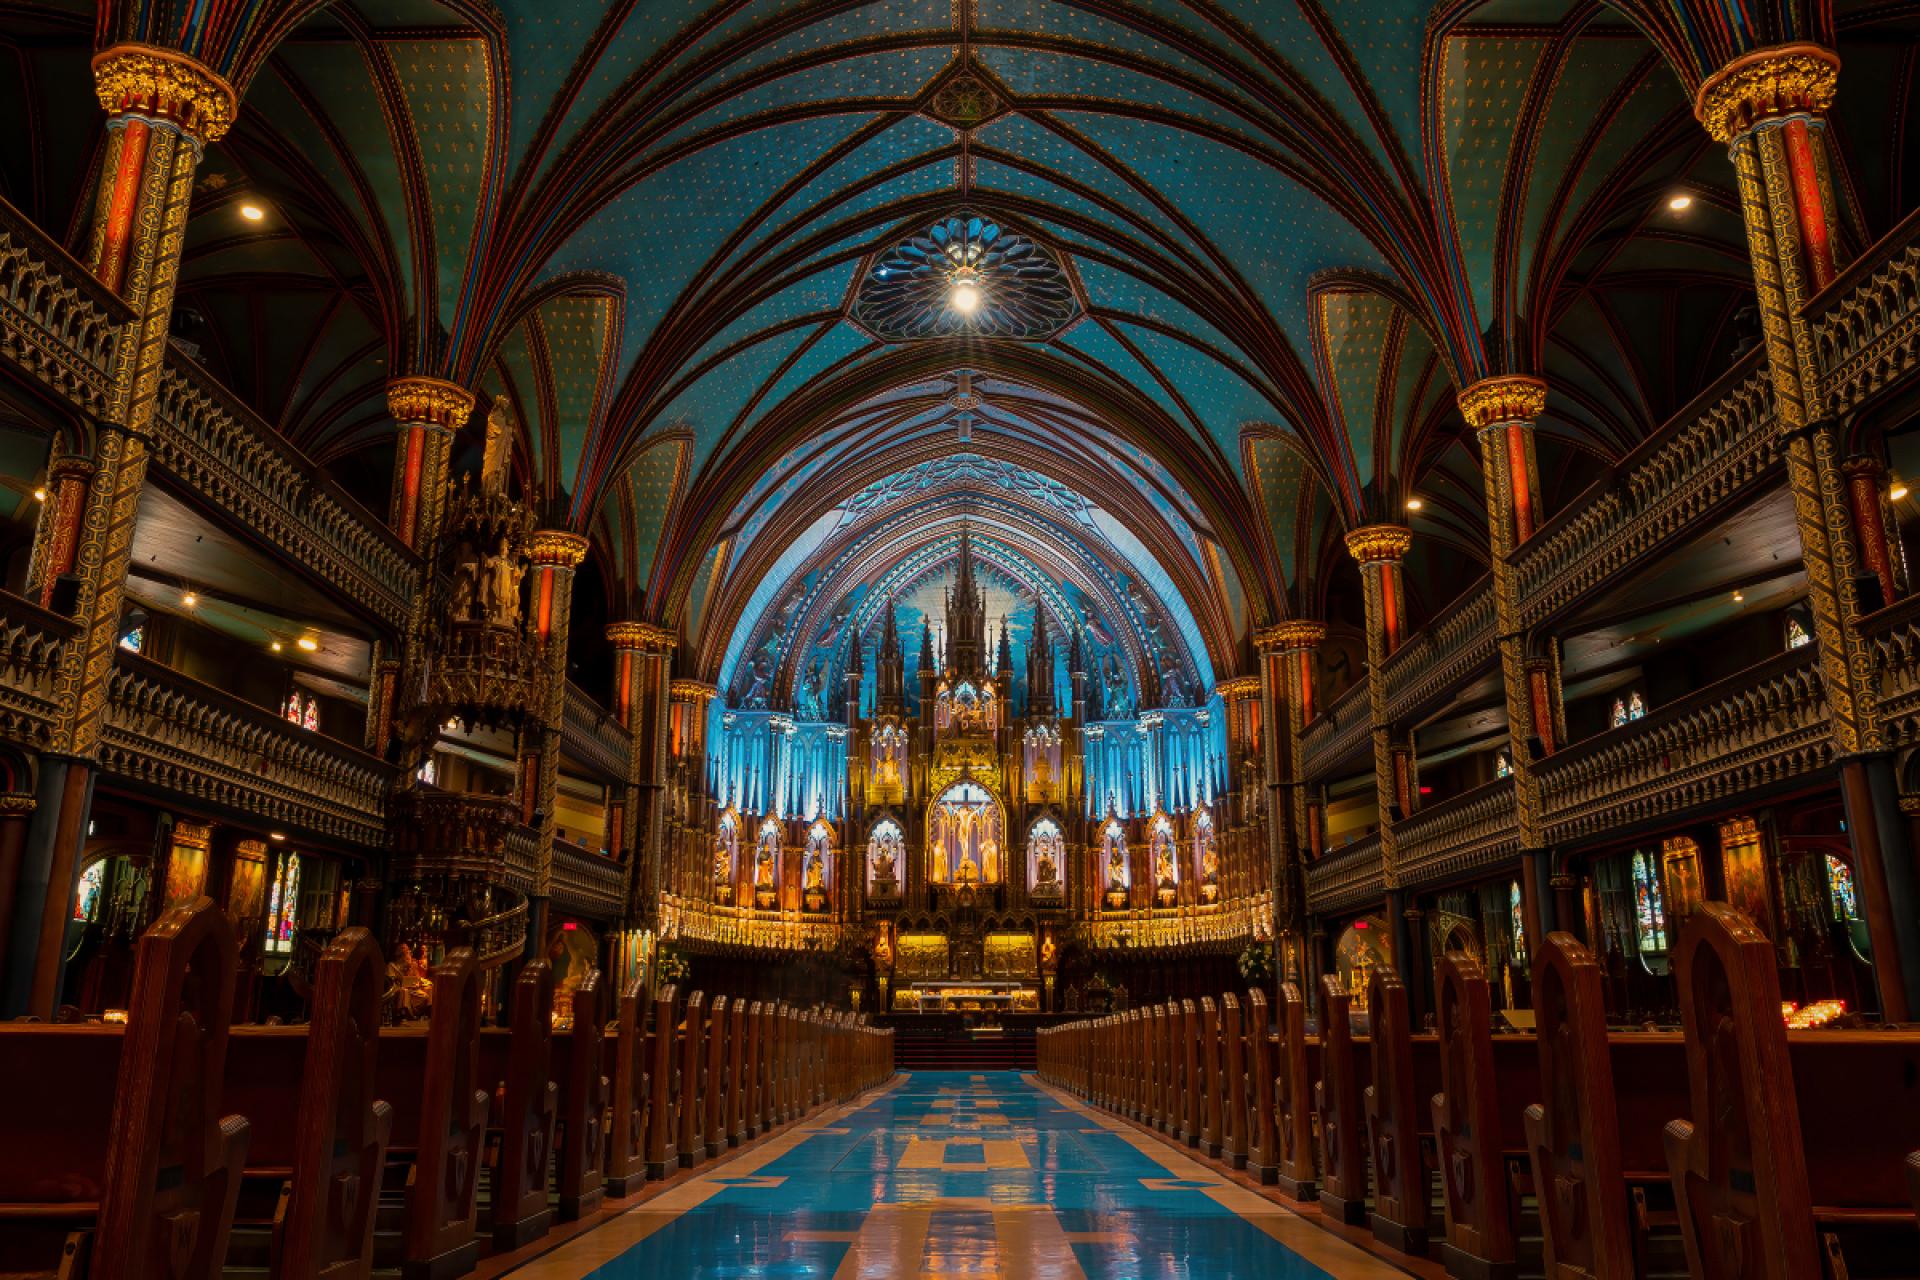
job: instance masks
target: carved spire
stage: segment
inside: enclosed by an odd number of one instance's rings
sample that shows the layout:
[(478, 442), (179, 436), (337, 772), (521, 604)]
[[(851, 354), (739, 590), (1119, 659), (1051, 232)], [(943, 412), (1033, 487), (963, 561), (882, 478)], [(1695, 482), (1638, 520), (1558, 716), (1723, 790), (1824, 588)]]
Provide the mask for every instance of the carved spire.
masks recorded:
[(1003, 616), (1000, 626), (996, 657), (996, 670), (1001, 673), (1011, 675), (1012, 661), (1009, 632), (1006, 618)]
[(1031, 716), (1055, 714), (1053, 647), (1048, 633), (1044, 606), (1036, 600), (1033, 625), (1027, 657), (1027, 714)]

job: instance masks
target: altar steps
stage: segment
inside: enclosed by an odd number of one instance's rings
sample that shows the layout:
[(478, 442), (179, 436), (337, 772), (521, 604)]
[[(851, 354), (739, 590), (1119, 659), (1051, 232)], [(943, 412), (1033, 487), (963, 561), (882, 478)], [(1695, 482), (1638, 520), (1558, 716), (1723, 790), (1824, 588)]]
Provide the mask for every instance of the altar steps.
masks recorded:
[(991, 1071), (996, 1070), (1034, 1070), (1036, 1063), (1036, 1041), (1031, 1029), (990, 1033), (938, 1030), (918, 1030), (896, 1024), (895, 1031), (896, 1063), (899, 1069), (908, 1071), (951, 1070)]

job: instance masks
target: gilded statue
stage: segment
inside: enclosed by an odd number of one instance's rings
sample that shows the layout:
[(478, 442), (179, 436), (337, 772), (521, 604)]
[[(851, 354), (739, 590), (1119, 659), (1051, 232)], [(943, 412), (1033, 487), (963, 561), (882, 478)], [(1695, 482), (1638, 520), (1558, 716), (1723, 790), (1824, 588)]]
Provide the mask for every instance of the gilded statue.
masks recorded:
[(759, 846), (756, 860), (755, 883), (756, 889), (772, 890), (774, 882), (775, 847), (763, 841)]
[(1127, 887), (1126, 864), (1126, 853), (1124, 845), (1117, 842), (1109, 847), (1107, 874), (1107, 887), (1110, 891), (1124, 892)]
[(450, 609), (452, 621), (470, 621), (474, 609), (479, 569), (471, 559), (464, 559), (454, 568)]
[(808, 857), (803, 887), (808, 893), (824, 892), (824, 864), (819, 854), (815, 853)]
[(1057, 882), (1057, 867), (1056, 862), (1049, 848), (1044, 847), (1038, 852), (1036, 868), (1036, 885), (1041, 886), (1051, 886)]
[(520, 620), (520, 586), (526, 570), (511, 553), (509, 541), (504, 535), (500, 540), (497, 554), (487, 557), (482, 568), (481, 589), (482, 605), (488, 620), (495, 625), (512, 626)]

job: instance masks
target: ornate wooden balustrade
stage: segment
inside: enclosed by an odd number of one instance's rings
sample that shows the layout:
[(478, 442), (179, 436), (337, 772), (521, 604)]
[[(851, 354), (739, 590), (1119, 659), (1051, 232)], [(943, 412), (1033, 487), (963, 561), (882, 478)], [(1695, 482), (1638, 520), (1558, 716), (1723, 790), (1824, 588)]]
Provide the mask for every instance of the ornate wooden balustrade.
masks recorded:
[(601, 920), (613, 920), (619, 917), (624, 906), (625, 868), (618, 860), (556, 837), (553, 848), (552, 899), (557, 909)]
[(1920, 364), (1920, 212), (1915, 212), (1853, 264), (1807, 306), (1829, 413), (1838, 413), (1854, 407)]
[(1779, 786), (1827, 767), (1833, 754), (1819, 664), (1811, 645), (1787, 652), (1703, 689), (1642, 719), (1564, 749), (1535, 766), (1547, 836), (1556, 847), (1676, 814), (1697, 806)]
[(601, 773), (604, 781), (619, 782), (626, 780), (632, 740), (628, 732), (612, 715), (590, 696), (569, 682), (565, 691), (563, 723), (563, 748), (567, 755), (590, 766)]
[(1301, 739), (1300, 775), (1307, 779), (1321, 779), (1341, 772), (1359, 769), (1367, 757), (1370, 729), (1370, 710), (1367, 677), (1364, 673), (1356, 683), (1344, 691), (1304, 729)]
[(21, 212), (0, 199), (0, 356), (85, 415), (99, 416), (105, 412), (110, 391), (114, 353), (123, 328), (132, 318), (131, 309)]
[(1519, 852), (1513, 778), (1500, 778), (1417, 811), (1394, 826), (1396, 856), (1401, 884), (1408, 889), (1442, 881), (1509, 859)]
[(1880, 701), (1879, 710), (1891, 746), (1904, 747), (1920, 740), (1920, 596), (1912, 596), (1863, 620), (1861, 629), (1872, 655)]
[(78, 629), (73, 622), (10, 593), (0, 592), (0, 737), (33, 748), (46, 746), (56, 710), (51, 678), (61, 648)]
[(1383, 665), (1382, 678), (1386, 681), (1388, 714), (1396, 723), (1412, 719), (1437, 706), (1479, 672), (1492, 666), (1498, 658), (1495, 607), (1489, 577), (1482, 577), (1439, 616), (1395, 651)]
[(1310, 864), (1307, 870), (1307, 896), (1309, 910), (1316, 912), (1333, 912), (1378, 901), (1384, 892), (1381, 847), (1379, 833), (1374, 833), (1322, 856)]
[(1514, 565), (1523, 625), (1533, 627), (1706, 525), (1778, 468), (1779, 460), (1770, 386), (1761, 352), (1756, 349), (1579, 497), (1517, 552)]
[(395, 768), (350, 746), (291, 723), (283, 717), (131, 653), (118, 650), (109, 687), (106, 720), (99, 760), (103, 773), (155, 791), (238, 811), (280, 830), (365, 847), (384, 842), (387, 799)]
[[(153, 464), (240, 529), (282, 551), (345, 600), (357, 603), (390, 629), (402, 628), (420, 583), (420, 562), (380, 521), (323, 476), (319, 468), (280, 437), (278, 432), (179, 351), (170, 351), (158, 393), (150, 443)], [(123, 302), (23, 214), (0, 199), (0, 355), (83, 416), (98, 416), (106, 410), (115, 345), (131, 315)]]

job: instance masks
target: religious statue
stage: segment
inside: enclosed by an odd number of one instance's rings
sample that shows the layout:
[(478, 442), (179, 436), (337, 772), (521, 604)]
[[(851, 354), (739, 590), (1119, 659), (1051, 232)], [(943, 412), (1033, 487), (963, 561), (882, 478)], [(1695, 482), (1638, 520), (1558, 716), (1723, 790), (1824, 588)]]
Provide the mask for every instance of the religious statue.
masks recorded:
[(1036, 887), (1054, 886), (1057, 882), (1057, 864), (1049, 848), (1044, 845), (1038, 852), (1036, 866)]
[(1127, 888), (1126, 848), (1122, 841), (1110, 841), (1107, 862), (1107, 887), (1110, 893), (1124, 893)]
[(518, 622), (520, 611), (520, 585), (526, 571), (512, 554), (508, 539), (504, 535), (500, 540), (497, 553), (486, 558), (482, 567), (480, 590), (482, 607), (488, 621), (496, 626), (513, 626)]
[(450, 604), (451, 620), (461, 622), (470, 620), (473, 613), (476, 595), (477, 567), (471, 559), (463, 559), (454, 569)]
[(777, 845), (763, 839), (759, 846), (756, 858), (755, 881), (756, 890), (772, 890), (774, 884), (775, 862), (777, 851)]
[(803, 887), (808, 894), (824, 893), (824, 865), (819, 853), (809, 853), (806, 866)]
[(1156, 843), (1155, 856), (1155, 864), (1156, 886), (1164, 891), (1174, 888), (1175, 881), (1172, 842), (1163, 840)]
[(395, 959), (388, 964), (388, 977), (393, 989), (399, 1013), (404, 1018), (412, 1018), (424, 1014), (430, 1005), (432, 992), (431, 979), (423, 952), (417, 955), (409, 945), (402, 942)]
[(714, 853), (713, 872), (713, 884), (716, 901), (724, 903), (731, 898), (732, 864), (732, 852), (731, 843), (727, 835), (723, 833), (716, 838)]

